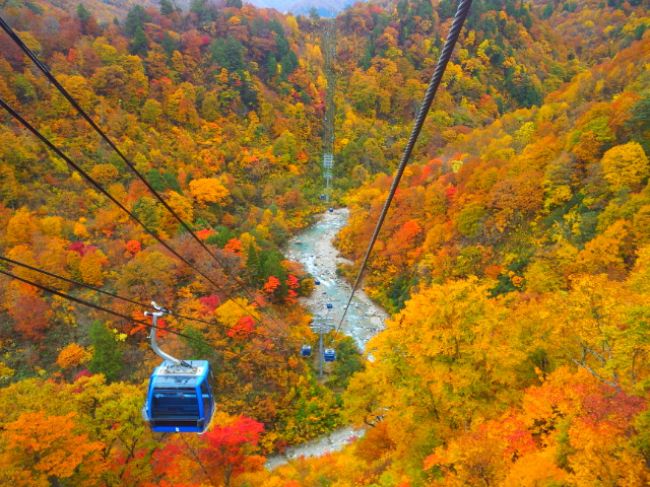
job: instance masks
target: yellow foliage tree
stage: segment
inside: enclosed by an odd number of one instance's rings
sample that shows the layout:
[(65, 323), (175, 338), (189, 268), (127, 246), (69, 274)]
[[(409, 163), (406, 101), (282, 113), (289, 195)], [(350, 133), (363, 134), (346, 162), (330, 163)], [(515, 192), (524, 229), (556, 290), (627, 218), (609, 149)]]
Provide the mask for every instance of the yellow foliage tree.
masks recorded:
[(30, 243), (34, 233), (38, 228), (36, 220), (27, 208), (23, 207), (18, 210), (8, 221), (6, 229), (6, 241), (8, 245), (12, 246), (24, 243)]
[(74, 223), (73, 232), (76, 237), (82, 240), (89, 239), (90, 235), (87, 228), (86, 227), (85, 223), (80, 219), (80, 221)]
[(174, 191), (169, 191), (168, 196), (168, 203), (171, 208), (186, 222), (191, 222), (193, 219), (193, 209), (191, 201), (186, 198), (178, 193)]
[(105, 164), (98, 164), (93, 167), (90, 172), (90, 175), (100, 183), (105, 184), (109, 183), (115, 180), (119, 174), (117, 168), (112, 164), (107, 163)]
[(608, 183), (612, 191), (616, 192), (626, 188), (633, 190), (637, 190), (650, 173), (650, 164), (642, 146), (636, 142), (630, 142), (625, 144), (616, 146), (608, 150), (604, 155), (601, 162), (604, 178)]
[(58, 485), (62, 480), (74, 485), (92, 486), (100, 483), (100, 475), (104, 463), (99, 453), (103, 446), (101, 442), (89, 440), (86, 434), (76, 434), (75, 413), (70, 413), (63, 416), (49, 416), (42, 412), (30, 412), (22, 414), (14, 421), (5, 425), (0, 446), (0, 484), (28, 487)]
[(4, 363), (0, 361), (0, 383), (13, 377), (15, 373), (15, 370), (11, 368)]
[(229, 326), (233, 326), (237, 324), (242, 317), (251, 316), (255, 318), (259, 318), (259, 314), (254, 306), (249, 304), (244, 298), (234, 298), (228, 300), (216, 309), (216, 314), (220, 322)]
[(578, 255), (576, 261), (577, 270), (581, 272), (586, 272), (594, 274), (607, 273), (610, 277), (615, 278), (624, 275), (625, 269), (625, 264), (621, 253), (622, 241), (627, 233), (626, 224), (622, 221), (618, 221), (612, 225), (612, 227), (602, 234), (597, 236), (586, 244), (584, 249)]
[(63, 369), (66, 369), (76, 367), (88, 361), (92, 356), (91, 352), (76, 343), (73, 343), (63, 348), (59, 354), (56, 361), (57, 365)]
[(633, 229), (636, 238), (639, 244), (646, 244), (650, 243), (650, 205), (643, 205), (638, 211), (635, 215), (633, 221)]
[(471, 423), (476, 409), (491, 403), (493, 408), (511, 393), (514, 380), (513, 366), (522, 358), (514, 348), (502, 347), (498, 353), (487, 354), (493, 343), (504, 343), (508, 330), (502, 326), (504, 309), (499, 303), (488, 298), (488, 287), (471, 279), (432, 286), (413, 296), (402, 311), (387, 323), (387, 329), (369, 342), (368, 351), (376, 358), (373, 366), (353, 377), (345, 397), (350, 416), (356, 421), (371, 423), (381, 416), (389, 424), (388, 435), (396, 445), (395, 451), (404, 453), (430, 441), (432, 436), (445, 437), (454, 429)]
[(595, 276), (584, 275), (573, 278), (571, 291), (567, 295), (553, 294), (543, 305), (549, 315), (551, 327), (546, 338), (548, 349), (568, 363), (579, 365), (600, 381), (614, 387), (623, 387), (629, 390), (642, 387), (643, 381), (650, 377), (650, 367), (648, 363), (648, 353), (650, 342), (647, 332), (647, 317), (650, 313), (647, 296), (635, 293), (627, 284), (610, 280), (604, 275)]
[(79, 271), (81, 274), (83, 280), (88, 284), (99, 286), (103, 284), (104, 277), (103, 274), (103, 267), (108, 264), (108, 260), (104, 253), (97, 249), (95, 251), (86, 253), (81, 259), (79, 266)]
[(54, 237), (58, 237), (61, 236), (64, 221), (62, 217), (56, 216), (49, 216), (44, 218), (40, 221), (41, 231), (46, 235)]
[(201, 205), (214, 204), (220, 204), (226, 201), (230, 193), (228, 189), (223, 184), (221, 178), (200, 178), (190, 182), (189, 186), (192, 197)]
[(631, 288), (640, 293), (650, 294), (650, 244), (639, 249), (638, 253), (638, 257), (633, 270), (629, 277), (628, 282)]

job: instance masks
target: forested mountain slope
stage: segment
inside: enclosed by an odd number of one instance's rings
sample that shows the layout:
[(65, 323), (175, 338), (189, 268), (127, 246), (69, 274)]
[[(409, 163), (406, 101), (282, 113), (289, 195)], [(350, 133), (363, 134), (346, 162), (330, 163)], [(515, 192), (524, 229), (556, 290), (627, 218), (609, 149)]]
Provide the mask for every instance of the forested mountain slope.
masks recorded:
[[(561, 80), (542, 70), (547, 86), (541, 85), (536, 97), (547, 96), (541, 108), (527, 109), (530, 104), (517, 99), (510, 90), (501, 66), (488, 63), (480, 72), (488, 92), (498, 93), (502, 110), (495, 110), (490, 117), (471, 117), (475, 129), (449, 119), (471, 105), (471, 91), (458, 88), (449, 78), (432, 110), (414, 159), (416, 164), (399, 192), (391, 220), (382, 232), (381, 245), (375, 255), (376, 268), (384, 270), (377, 279), (389, 295), (379, 300), (393, 310), (401, 305), (411, 283), (419, 281), (417, 261), (430, 270), (425, 280), (481, 274), (476, 266), (504, 266), (495, 250), (509, 254), (508, 271), (516, 271), (525, 266), (520, 257), (513, 255), (506, 242), (516, 237), (529, 239), (529, 251), (538, 248), (534, 230), (522, 227), (535, 216), (545, 215), (544, 225), (535, 227), (538, 233), (547, 237), (556, 221), (585, 198), (574, 194), (587, 188), (588, 162), (598, 161), (605, 151), (618, 144), (633, 141), (646, 144), (645, 119), (646, 93), (644, 59), (646, 50), (640, 40), (650, 17), (640, 17), (641, 9), (623, 18), (616, 8), (605, 8), (600, 17), (626, 20), (610, 25), (621, 34), (614, 43), (622, 49), (619, 62), (607, 60), (591, 69), (595, 59), (602, 60), (603, 45), (616, 54), (609, 39), (594, 41), (583, 62), (575, 56), (565, 60), (573, 67), (572, 81), (553, 91)], [(398, 109), (401, 90), (415, 80), (411, 78), (384, 92), (390, 118), (383, 122), (375, 107), (367, 117), (350, 101), (341, 101), (342, 120), (340, 138), (342, 164), (358, 164), (349, 174), (365, 176), (397, 161), (410, 126), (404, 113)], [(353, 223), (341, 235), (341, 246), (355, 258), (360, 257), (373, 222), (365, 213), (378, 214), (390, 180), (382, 174), (350, 195), (350, 203), (359, 206), (358, 223)], [(542, 46), (557, 46), (559, 37), (570, 38), (568, 34), (586, 15), (583, 9), (569, 13), (563, 11), (563, 28), (552, 32), (541, 17), (534, 23), (536, 32), (546, 31), (553, 37), (542, 36)], [(544, 50), (531, 42), (525, 49), (511, 52), (513, 62), (520, 58), (525, 69), (536, 69), (540, 64), (528, 52)], [(569, 43), (564, 43), (546, 57), (549, 66), (553, 63), (570, 75), (560, 58), (576, 49)], [(550, 162), (572, 174), (566, 176), (571, 183), (560, 191), (553, 187), (557, 179), (546, 166)], [(596, 212), (591, 212), (581, 240), (582, 244), (594, 237)], [(609, 192), (590, 204), (592, 209), (601, 211), (615, 192)], [(366, 87), (385, 76), (371, 67), (366, 72)], [(451, 89), (457, 89), (461, 98), (435, 110), (450, 94)], [(483, 28), (496, 11), (485, 8), (480, 23)], [(472, 78), (458, 65), (458, 74), (471, 83), (481, 78)], [(478, 31), (465, 31), (465, 40), (483, 35)], [(507, 207), (518, 204), (533, 206), (524, 210)], [(376, 56), (373, 63), (390, 63), (384, 57)], [(513, 109), (510, 113), (499, 115), (508, 103)], [(468, 62), (482, 59), (480, 54), (468, 58)], [(463, 262), (458, 269), (453, 269), (456, 258)], [(507, 20), (507, 10), (497, 14)], [(482, 12), (480, 1), (473, 12)], [(343, 90), (355, 97), (357, 90)], [(452, 63), (446, 76), (457, 67)], [(378, 97), (379, 90), (367, 91)], [(494, 42), (489, 39), (473, 45)], [(496, 200), (510, 198), (507, 203)]]
[[(510, 110), (540, 104), (545, 96), (593, 65), (611, 57), (621, 48), (642, 36), (648, 24), (647, 4), (619, 2), (611, 2), (606, 6), (600, 1), (570, 2), (523, 2), (494, 0), (474, 2), (466, 25), (433, 106), (415, 154), (423, 160), (471, 128), (486, 124)], [(410, 125), (432, 72), (454, 12), (455, 1), (414, 1), (357, 4), (337, 17), (337, 71), (339, 75), (337, 94), (337, 174), (340, 186), (345, 188), (356, 185), (370, 174), (394, 167), (408, 135)]]
[[(196, 439), (197, 452), (222, 435), (236, 447), (256, 443), (263, 424), (266, 429), (261, 441), (265, 450), (300, 441), (330, 429), (339, 422), (335, 397), (314, 381), (308, 363), (297, 359), (299, 344), (312, 337), (308, 316), (295, 300), (311, 290), (314, 282), (297, 266), (284, 260), (278, 249), (291, 233), (307, 224), (316, 207), (307, 200), (316, 193), (324, 83), (319, 34), (313, 25), (269, 11), (199, 4), (187, 15), (175, 10), (132, 8), (122, 24), (102, 23), (86, 7), (66, 12), (44, 2), (13, 2), (2, 10), (2, 15), (113, 140), (168, 203), (219, 258), (219, 265), (190, 237), (116, 155), (5, 35), (0, 36), (0, 96), (66, 153), (142, 222), (221, 287), (215, 288), (164, 249), (139, 226), (3, 112), (0, 133), (0, 243), (3, 256), (146, 303), (152, 298), (183, 315), (203, 319), (204, 323), (168, 318), (165, 325), (190, 337), (163, 336), (164, 347), (182, 356), (207, 358), (213, 362), (222, 431), (210, 440)], [(146, 431), (139, 415), (145, 380), (158, 360), (148, 348), (146, 328), (43, 293), (28, 285), (5, 277), (0, 280), (2, 299), (1, 339), (2, 413), (3, 433), (0, 483), (23, 481), (26, 486), (59, 477), (72, 485), (139, 484), (164, 478), (166, 463), (152, 458), (166, 445)], [(4, 263), (2, 269), (143, 320), (141, 308)], [(23, 435), (38, 437), (59, 420), (61, 436), (42, 446), (41, 458), (66, 453), (67, 465), (33, 463), (32, 450), (18, 439)], [(252, 435), (240, 437), (239, 425)], [(68, 401), (71, 390), (81, 392)]]
[[(369, 427), (366, 436), (340, 454), (297, 463), (277, 470), (274, 479), (308, 485), (329, 481), (342, 485), (644, 485), (649, 480), (648, 411), (650, 321), (649, 150), (650, 39), (645, 33), (645, 11), (620, 4), (565, 7), (556, 3), (557, 11), (535, 4), (532, 10), (542, 12), (537, 29), (547, 28), (544, 17), (559, 26), (554, 34), (568, 39), (559, 49), (573, 52), (574, 74), (569, 82), (541, 89), (545, 101), (505, 112), (483, 127), (458, 130), (435, 151), (425, 144), (406, 173), (374, 251), (366, 277), (366, 290), (395, 314), (386, 327), (367, 347), (374, 361), (353, 378), (344, 399), (350, 420)], [(377, 165), (378, 173), (345, 197), (352, 210), (351, 224), (339, 235), (339, 246), (357, 263), (362, 257), (392, 179)], [(384, 130), (396, 124), (376, 122), (377, 104), (364, 119), (358, 106), (339, 95), (347, 120), (365, 120), (377, 129), (371, 140), (391, 140)], [(591, 32), (590, 43), (569, 35), (581, 27)], [(405, 83), (399, 83), (386, 93), (392, 104)], [(360, 68), (368, 84), (382, 75)], [(443, 131), (433, 113), (428, 130)], [(343, 154), (353, 138), (339, 140)], [(353, 131), (358, 139), (370, 133)], [(374, 66), (386, 60), (375, 56)]]
[[(603, 478), (608, 485), (641, 485), (648, 480), (648, 354), (650, 314), (649, 225), (648, 101), (650, 41), (647, 37), (548, 96), (542, 107), (516, 111), (460, 138), (441, 157), (413, 167), (407, 175), (368, 273), (368, 288), (387, 304), (403, 308), (368, 348), (376, 360), (352, 382), (345, 397), (352, 419), (376, 425), (350, 454), (354, 461), (369, 465), (364, 473), (372, 479), (376, 469), (445, 485), (479, 485), (484, 482), (507, 485), (595, 485)], [(389, 180), (381, 176), (349, 198), (358, 215), (340, 237), (342, 247), (358, 253), (371, 228), (367, 213), (377, 214)]]
[[(358, 3), (336, 18), (335, 74), (325, 73), (321, 41), (322, 22), (230, 2), (193, 1), (185, 12), (166, 0), (155, 7), (134, 6), (112, 21), (112, 9), (85, 3), (10, 0), (2, 5), (1, 14), (221, 262), (214, 262), (6, 36), (0, 34), (0, 96), (57, 145), (146, 225), (216, 283), (217, 289), (177, 259), (2, 111), (0, 131), (0, 255), (143, 302), (153, 299), (199, 322), (171, 317), (162, 325), (187, 337), (161, 333), (165, 348), (184, 357), (210, 359), (219, 411), (212, 430), (202, 436), (153, 435), (139, 416), (148, 376), (159, 360), (149, 349), (146, 327), (71, 303), (0, 275), (0, 483), (11, 485), (388, 485), (643, 485), (649, 481), (650, 213), (650, 43), (647, 1), (476, 0), (370, 262), (364, 289), (394, 316), (367, 349), (374, 359), (350, 379), (345, 356), (331, 369), (339, 390), (318, 382), (308, 362), (299, 358), (299, 344), (313, 339), (308, 316), (296, 299), (313, 291), (314, 280), (280, 253), (285, 241), (319, 212), (321, 140), (328, 77), (335, 80), (335, 197), (351, 209), (351, 220), (336, 242), (353, 263), (340, 271), (350, 277), (362, 256), (454, 12), (456, 1), (405, 0)], [(366, 435), (341, 453), (265, 471), (263, 455), (330, 431), (346, 420), (367, 427)], [(141, 308), (4, 263), (0, 269), (141, 320)]]

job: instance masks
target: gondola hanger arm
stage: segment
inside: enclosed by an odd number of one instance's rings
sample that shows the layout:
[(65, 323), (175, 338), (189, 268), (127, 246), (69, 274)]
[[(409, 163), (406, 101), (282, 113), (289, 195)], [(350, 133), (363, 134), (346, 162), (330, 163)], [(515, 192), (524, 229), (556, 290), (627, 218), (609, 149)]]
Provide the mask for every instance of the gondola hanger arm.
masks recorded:
[(144, 315), (152, 318), (152, 326), (150, 333), (151, 346), (154, 352), (164, 360), (172, 363), (177, 366), (192, 367), (191, 365), (183, 360), (177, 359), (159, 348), (156, 338), (156, 334), (158, 326), (158, 319), (163, 316), (171, 313), (163, 307), (158, 305), (154, 300), (151, 304), (155, 311), (145, 311)]

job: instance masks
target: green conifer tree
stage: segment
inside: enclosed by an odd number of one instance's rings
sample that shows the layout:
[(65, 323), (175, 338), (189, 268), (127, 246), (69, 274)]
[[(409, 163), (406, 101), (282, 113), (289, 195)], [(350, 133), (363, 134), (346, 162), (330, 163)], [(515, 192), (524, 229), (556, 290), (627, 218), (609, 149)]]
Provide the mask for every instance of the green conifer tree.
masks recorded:
[(89, 365), (89, 370), (94, 373), (100, 373), (104, 375), (108, 381), (116, 380), (119, 376), (123, 368), (123, 352), (113, 333), (101, 322), (96, 321), (91, 324), (89, 332), (89, 336), (94, 349), (93, 355)]

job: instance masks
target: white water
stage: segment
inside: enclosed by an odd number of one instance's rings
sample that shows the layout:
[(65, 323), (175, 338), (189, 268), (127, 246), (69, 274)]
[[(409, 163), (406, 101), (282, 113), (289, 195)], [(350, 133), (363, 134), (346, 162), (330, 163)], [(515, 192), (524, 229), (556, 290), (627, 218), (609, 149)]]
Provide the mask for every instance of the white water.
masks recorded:
[(344, 427), (336, 430), (328, 435), (287, 449), (284, 454), (280, 454), (269, 457), (265, 465), (267, 469), (272, 470), (293, 460), (302, 457), (319, 457), (326, 454), (342, 450), (347, 445), (354, 440), (363, 436), (365, 432), (363, 429), (357, 429), (350, 427)]
[[(287, 252), (288, 259), (302, 263), (305, 269), (321, 282), (310, 297), (304, 298), (302, 302), (314, 316), (327, 316), (335, 326), (338, 325), (352, 288), (349, 283), (336, 275), (337, 263), (347, 262), (333, 245), (333, 241), (336, 235), (347, 223), (349, 216), (349, 209), (343, 208), (322, 214), (316, 223), (289, 241)], [(346, 334), (354, 338), (359, 348), (363, 351), (368, 340), (380, 331), (387, 316), (385, 312), (371, 301), (362, 290), (357, 290), (341, 330)], [(332, 303), (334, 307), (330, 312), (326, 308), (327, 303)]]
[[(302, 263), (307, 271), (320, 281), (313, 294), (300, 300), (314, 316), (327, 317), (333, 325), (337, 326), (351, 291), (351, 285), (336, 275), (337, 263), (346, 262), (339, 254), (333, 243), (335, 236), (347, 223), (350, 212), (344, 208), (324, 213), (315, 224), (290, 240), (286, 253), (288, 259)], [(368, 341), (383, 328), (387, 314), (370, 300), (361, 290), (357, 290), (341, 330), (355, 340), (360, 350), (363, 351)], [(323, 437), (287, 449), (284, 454), (269, 457), (265, 467), (271, 470), (295, 458), (320, 456), (343, 449), (347, 444), (364, 434), (365, 430), (348, 427), (343, 427)], [(326, 308), (326, 303), (331, 303), (335, 306), (330, 312)]]

